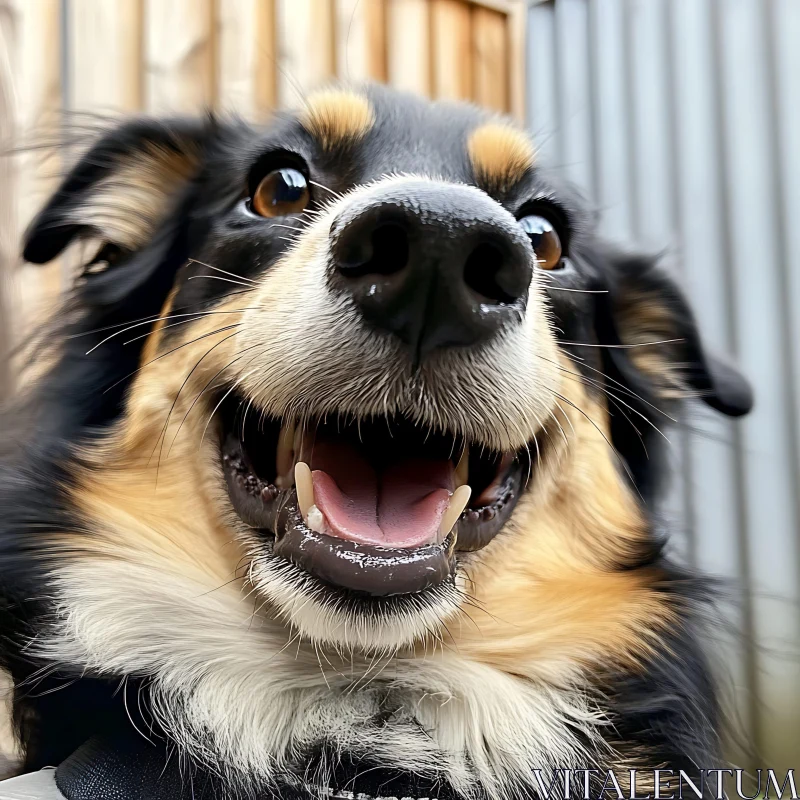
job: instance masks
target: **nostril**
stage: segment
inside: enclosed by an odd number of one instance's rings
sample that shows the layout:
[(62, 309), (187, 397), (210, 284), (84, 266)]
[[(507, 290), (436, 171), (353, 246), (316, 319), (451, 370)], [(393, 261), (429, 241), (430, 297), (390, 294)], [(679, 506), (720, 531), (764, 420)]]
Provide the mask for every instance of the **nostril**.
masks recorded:
[(372, 235), (373, 254), (373, 261), (374, 271), (384, 274), (390, 274), (404, 268), (408, 262), (409, 254), (409, 245), (407, 232), (398, 224), (387, 223), (376, 228)]
[(402, 226), (395, 223), (378, 224), (367, 236), (357, 236), (340, 251), (337, 265), (341, 273), (351, 278), (372, 274), (390, 275), (401, 270), (407, 265), (409, 257), (409, 247), (408, 234)]
[(508, 271), (509, 258), (502, 248), (495, 244), (488, 242), (481, 242), (469, 255), (464, 266), (464, 281), (471, 289), (491, 302), (497, 304), (511, 304), (517, 300), (519, 296), (509, 293), (502, 285), (504, 273)]

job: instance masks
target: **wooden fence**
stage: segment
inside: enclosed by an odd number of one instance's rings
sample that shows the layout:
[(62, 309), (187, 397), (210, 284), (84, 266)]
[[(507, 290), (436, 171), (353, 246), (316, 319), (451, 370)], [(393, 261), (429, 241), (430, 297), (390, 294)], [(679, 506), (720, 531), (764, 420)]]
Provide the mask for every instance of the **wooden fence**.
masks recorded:
[(71, 158), (69, 147), (51, 147), (65, 142), (69, 127), (81, 118), (75, 112), (119, 113), (132, 112), (192, 112), (207, 108), (237, 112), (256, 120), (267, 116), (271, 108), (297, 106), (304, 92), (332, 79), (381, 81), (436, 98), (468, 99), (523, 119), (524, 7), (522, 0), (105, 0), (0, 0), (0, 148), (27, 147), (27, 151), (0, 159), (0, 344), (15, 338), (50, 305), (70, 276), (64, 260), (42, 269), (18, 264), (19, 235)]

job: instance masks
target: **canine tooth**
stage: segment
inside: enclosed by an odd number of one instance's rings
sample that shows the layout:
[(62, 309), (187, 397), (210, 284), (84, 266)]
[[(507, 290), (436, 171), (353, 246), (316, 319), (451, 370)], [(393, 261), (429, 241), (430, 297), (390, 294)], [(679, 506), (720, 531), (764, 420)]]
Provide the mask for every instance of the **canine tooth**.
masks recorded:
[(456, 467), (454, 476), (456, 489), (457, 487), (467, 484), (468, 479), (469, 457), (469, 446), (465, 445), (458, 463)]
[(312, 475), (310, 467), (304, 462), (298, 462), (295, 466), (295, 480), (297, 493), (298, 503), (304, 521), (308, 522), (308, 515), (311, 508), (315, 506)]
[(274, 484), (281, 489), (288, 489), (292, 484), (292, 468), (294, 465), (294, 435), (297, 428), (297, 421), (294, 419), (282, 427), (278, 439), (278, 447), (275, 456), (275, 465), (277, 468), (278, 476)]
[(446, 537), (455, 525), (465, 508), (471, 496), (471, 486), (464, 484), (455, 490), (450, 499), (450, 503), (441, 520), (439, 533), (441, 537)]

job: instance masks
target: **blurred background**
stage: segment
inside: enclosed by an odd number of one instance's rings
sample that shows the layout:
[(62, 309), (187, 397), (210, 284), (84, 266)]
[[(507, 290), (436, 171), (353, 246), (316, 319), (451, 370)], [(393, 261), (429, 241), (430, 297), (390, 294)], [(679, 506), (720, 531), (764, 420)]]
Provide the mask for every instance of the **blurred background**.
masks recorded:
[[(469, 99), (529, 124), (544, 162), (578, 184), (596, 207), (608, 238), (663, 253), (683, 278), (709, 346), (735, 357), (756, 386), (757, 408), (740, 423), (723, 422), (692, 403), (670, 438), (676, 477), (661, 510), (677, 533), (672, 546), (681, 559), (727, 579), (730, 599), (720, 603), (725, 620), (708, 644), (726, 671), (728, 694), (737, 719), (760, 751), (754, 758), (733, 747), (732, 755), (742, 767), (800, 768), (800, 0), (0, 0), (0, 147), (7, 156), (0, 158), (0, 351), (7, 352), (50, 310), (70, 279), (74, 255), (40, 269), (19, 263), (19, 237), (28, 221), (80, 148), (79, 133), (109, 115), (134, 112), (173, 113), (212, 108), (264, 120), (275, 107), (297, 106), (304, 92), (333, 78), (380, 81), (436, 98)], [(12, 392), (22, 360), (0, 359), (0, 395)]]

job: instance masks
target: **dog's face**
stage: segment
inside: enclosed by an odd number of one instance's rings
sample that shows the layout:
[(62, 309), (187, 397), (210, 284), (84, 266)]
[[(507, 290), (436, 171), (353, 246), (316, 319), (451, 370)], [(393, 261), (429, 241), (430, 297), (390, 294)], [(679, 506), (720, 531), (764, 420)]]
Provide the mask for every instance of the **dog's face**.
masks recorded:
[[(578, 766), (591, 742), (644, 755), (628, 742), (597, 731), (620, 674), (638, 670), (680, 626), (681, 611), (646, 514), (657, 484), (661, 430), (674, 400), (692, 393), (727, 414), (743, 414), (750, 406), (749, 387), (733, 369), (704, 353), (691, 313), (676, 285), (654, 262), (608, 249), (579, 198), (547, 177), (524, 130), (465, 105), (437, 104), (374, 88), (336, 89), (310, 96), (301, 112), (278, 116), (264, 129), (216, 121), (133, 121), (114, 129), (92, 147), (34, 222), (24, 252), (30, 262), (47, 262), (78, 237), (100, 240), (99, 252), (84, 266), (37, 397), (25, 500), (14, 489), (2, 544), (24, 567), (13, 575), (19, 597), (46, 597), (31, 652), (46, 665), (110, 681), (143, 677), (155, 718), (184, 751), (220, 770), (271, 781), (313, 748), (361, 754), (418, 774), (443, 775), (467, 797), (478, 780), (491, 797), (516, 796), (513, 785), (530, 783), (531, 768)], [(647, 751), (660, 764), (666, 748)]]
[[(135, 372), (95, 391), (124, 391), (114, 436), (85, 455), (89, 464), (75, 494), (101, 527), (114, 506), (125, 517), (100, 546), (174, 566), (187, 560), (223, 581), (245, 574), (265, 607), (317, 642), (389, 649), (422, 640), (471, 603), (491, 603), (487, 585), (516, 581), (523, 563), (526, 583), (577, 570), (614, 569), (640, 559), (645, 527), (629, 477), (642, 459), (621, 429), (662, 424), (653, 408), (670, 395), (693, 388), (733, 413), (747, 406), (745, 387), (703, 357), (690, 317), (673, 285), (645, 262), (611, 256), (599, 246), (587, 214), (569, 193), (560, 192), (537, 167), (534, 145), (522, 130), (467, 106), (437, 105), (383, 91), (330, 90), (311, 97), (300, 113), (278, 118), (263, 132), (237, 126), (136, 123), (112, 134), (87, 157), (34, 225), (25, 253), (30, 261), (47, 261), (78, 233), (89, 233), (105, 245), (85, 270), (79, 290), (95, 321), (115, 320), (116, 328), (89, 334), (88, 358), (143, 344)], [(121, 482), (115, 490), (96, 472), (113, 464)], [(595, 518), (614, 532), (590, 535)]]

